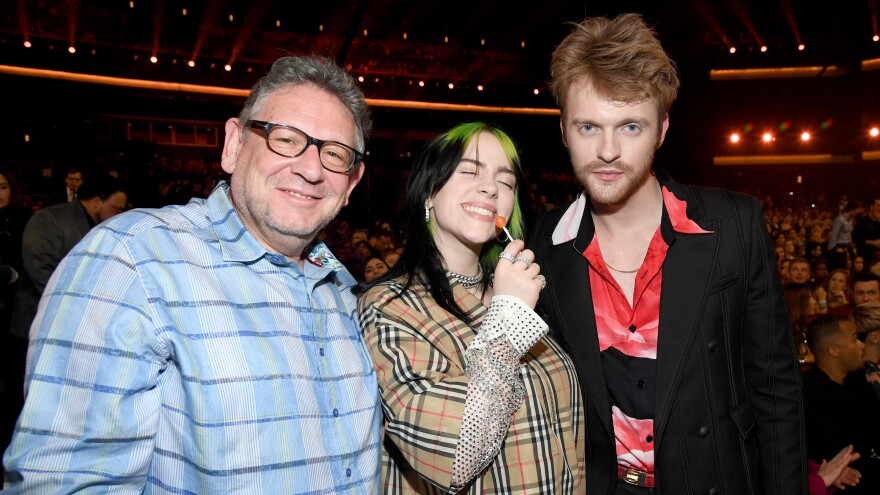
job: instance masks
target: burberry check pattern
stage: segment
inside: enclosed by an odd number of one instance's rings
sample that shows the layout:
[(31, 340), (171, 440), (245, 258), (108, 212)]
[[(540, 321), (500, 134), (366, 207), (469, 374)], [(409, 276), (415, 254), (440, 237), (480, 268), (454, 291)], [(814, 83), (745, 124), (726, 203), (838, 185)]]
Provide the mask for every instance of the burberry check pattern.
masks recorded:
[[(467, 447), (466, 456), (472, 454), (473, 442), (466, 437), (481, 437), (463, 429), (485, 428), (485, 437), (491, 438), (499, 423), (466, 421), (466, 402), (488, 400), (482, 395), (492, 388), (491, 378), (504, 374), (503, 370), (484, 372), (468, 369), (469, 348), (481, 330), (493, 333), (498, 321), (490, 323), (487, 308), (474, 296), (460, 285), (451, 281), (455, 298), (467, 314), (475, 318), (473, 327), (457, 319), (437, 305), (423, 285), (415, 283), (405, 293), (399, 280), (374, 287), (361, 296), (359, 304), (364, 337), (376, 365), (386, 419), (382, 461), (382, 489), (385, 494), (494, 493), (566, 494), (584, 493), (584, 415), (580, 391), (572, 362), (554, 340), (545, 336), (512, 364), (515, 379), (522, 388), (522, 400), (503, 421), (507, 433), (486, 466), (459, 491), (452, 487), (457, 451)], [(498, 355), (517, 346), (503, 335), (494, 339), (489, 335), (477, 339)], [(525, 319), (535, 313), (526, 307)]]
[(53, 493), (92, 492), (172, 494), (290, 494), (317, 493), (375, 494), (379, 483), (381, 411), (374, 368), (361, 338), (355, 314), (354, 279), (321, 244), (315, 245), (303, 270), (280, 254), (269, 252), (243, 227), (228, 198), (228, 186), (222, 184), (207, 199), (158, 210), (138, 210), (118, 216), (94, 229), (59, 266), (48, 286), (31, 333), (26, 404), (5, 460), (8, 493)]

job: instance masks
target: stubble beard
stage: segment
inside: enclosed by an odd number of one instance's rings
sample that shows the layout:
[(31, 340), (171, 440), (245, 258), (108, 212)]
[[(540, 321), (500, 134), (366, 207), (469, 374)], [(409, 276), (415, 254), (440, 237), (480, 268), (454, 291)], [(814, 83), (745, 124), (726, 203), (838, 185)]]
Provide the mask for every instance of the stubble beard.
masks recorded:
[[(600, 161), (593, 161), (578, 169), (577, 176), (593, 204), (602, 204), (612, 206), (618, 206), (627, 202), (644, 184), (650, 180), (653, 158), (653, 153), (647, 163), (640, 167), (621, 161), (616, 161), (610, 164)], [(625, 175), (613, 183), (604, 183), (592, 175), (595, 170), (610, 167), (620, 171)]]
[[(326, 215), (318, 219), (317, 223), (310, 225), (298, 225), (281, 219), (281, 215), (271, 207), (266, 198), (259, 198), (257, 202), (252, 202), (245, 187), (238, 190), (233, 186), (231, 197), (238, 215), (248, 230), (256, 229), (251, 235), (258, 234), (265, 242), (270, 243), (273, 249), (291, 257), (285, 246), (301, 245), (305, 246), (312, 242), (320, 230), (327, 226), (334, 217), (341, 211), (342, 203)], [(322, 189), (323, 201), (333, 201), (337, 196), (331, 191), (327, 191)], [(242, 218), (245, 216), (250, 217), (249, 219)]]

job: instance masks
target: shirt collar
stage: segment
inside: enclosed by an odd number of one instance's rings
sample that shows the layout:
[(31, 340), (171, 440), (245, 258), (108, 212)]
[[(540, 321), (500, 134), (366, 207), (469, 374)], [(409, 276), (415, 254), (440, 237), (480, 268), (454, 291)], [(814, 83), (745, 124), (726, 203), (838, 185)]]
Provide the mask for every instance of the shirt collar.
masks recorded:
[[(667, 241), (669, 236), (674, 233), (695, 234), (704, 234), (713, 232), (701, 228), (687, 213), (687, 204), (685, 200), (679, 198), (671, 191), (677, 189), (673, 181), (664, 175), (658, 176), (654, 174), (655, 179), (660, 183), (663, 199), (663, 208), (661, 228)], [(551, 238), (554, 246), (580, 237), (586, 241), (580, 249), (582, 251), (593, 237), (594, 229), (591, 215), (584, 215), (591, 202), (583, 191), (564, 213), (553, 232)], [(664, 228), (667, 223), (669, 227)]]
[[(207, 199), (208, 215), (217, 237), (225, 261), (249, 263), (264, 257), (276, 266), (293, 266), (299, 269), (298, 265), (279, 253), (267, 250), (243, 225), (229, 198), (229, 185), (222, 180)], [(308, 246), (309, 254), (305, 257), (304, 272), (310, 278), (320, 279), (331, 273), (336, 275), (338, 285), (350, 287), (357, 283), (354, 278), (323, 242), (315, 240)]]

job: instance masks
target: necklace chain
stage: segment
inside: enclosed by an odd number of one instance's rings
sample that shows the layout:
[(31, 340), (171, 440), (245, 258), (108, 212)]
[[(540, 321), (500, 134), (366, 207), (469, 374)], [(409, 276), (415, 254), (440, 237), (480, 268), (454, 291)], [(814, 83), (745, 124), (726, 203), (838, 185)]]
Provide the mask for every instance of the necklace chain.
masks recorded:
[(460, 283), (464, 288), (469, 290), (477, 287), (483, 280), (484, 275), (482, 266), (478, 264), (478, 270), (477, 274), (472, 276), (468, 276), (452, 271), (448, 271), (448, 274)]
[(610, 265), (607, 261), (603, 259), (603, 260), (608, 268), (619, 273), (629, 274), (638, 272), (639, 271), (641, 267), (637, 267), (636, 269), (630, 270), (621, 270), (614, 267)]

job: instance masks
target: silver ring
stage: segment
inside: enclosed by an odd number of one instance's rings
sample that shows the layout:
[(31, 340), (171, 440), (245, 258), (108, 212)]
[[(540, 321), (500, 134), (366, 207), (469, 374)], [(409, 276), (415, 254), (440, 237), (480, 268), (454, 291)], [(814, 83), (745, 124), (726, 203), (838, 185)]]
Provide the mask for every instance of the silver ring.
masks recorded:
[(499, 257), (507, 260), (512, 263), (515, 263), (516, 258), (511, 254), (505, 251), (502, 251), (499, 255)]
[(542, 275), (540, 274), (533, 278), (536, 280), (540, 279), (542, 283), (541, 289), (543, 290), (546, 286), (546, 278)]
[(528, 269), (532, 263), (532, 260), (526, 256), (519, 255), (521, 256), (516, 256), (515, 260), (524, 262), (526, 264), (526, 268)]

